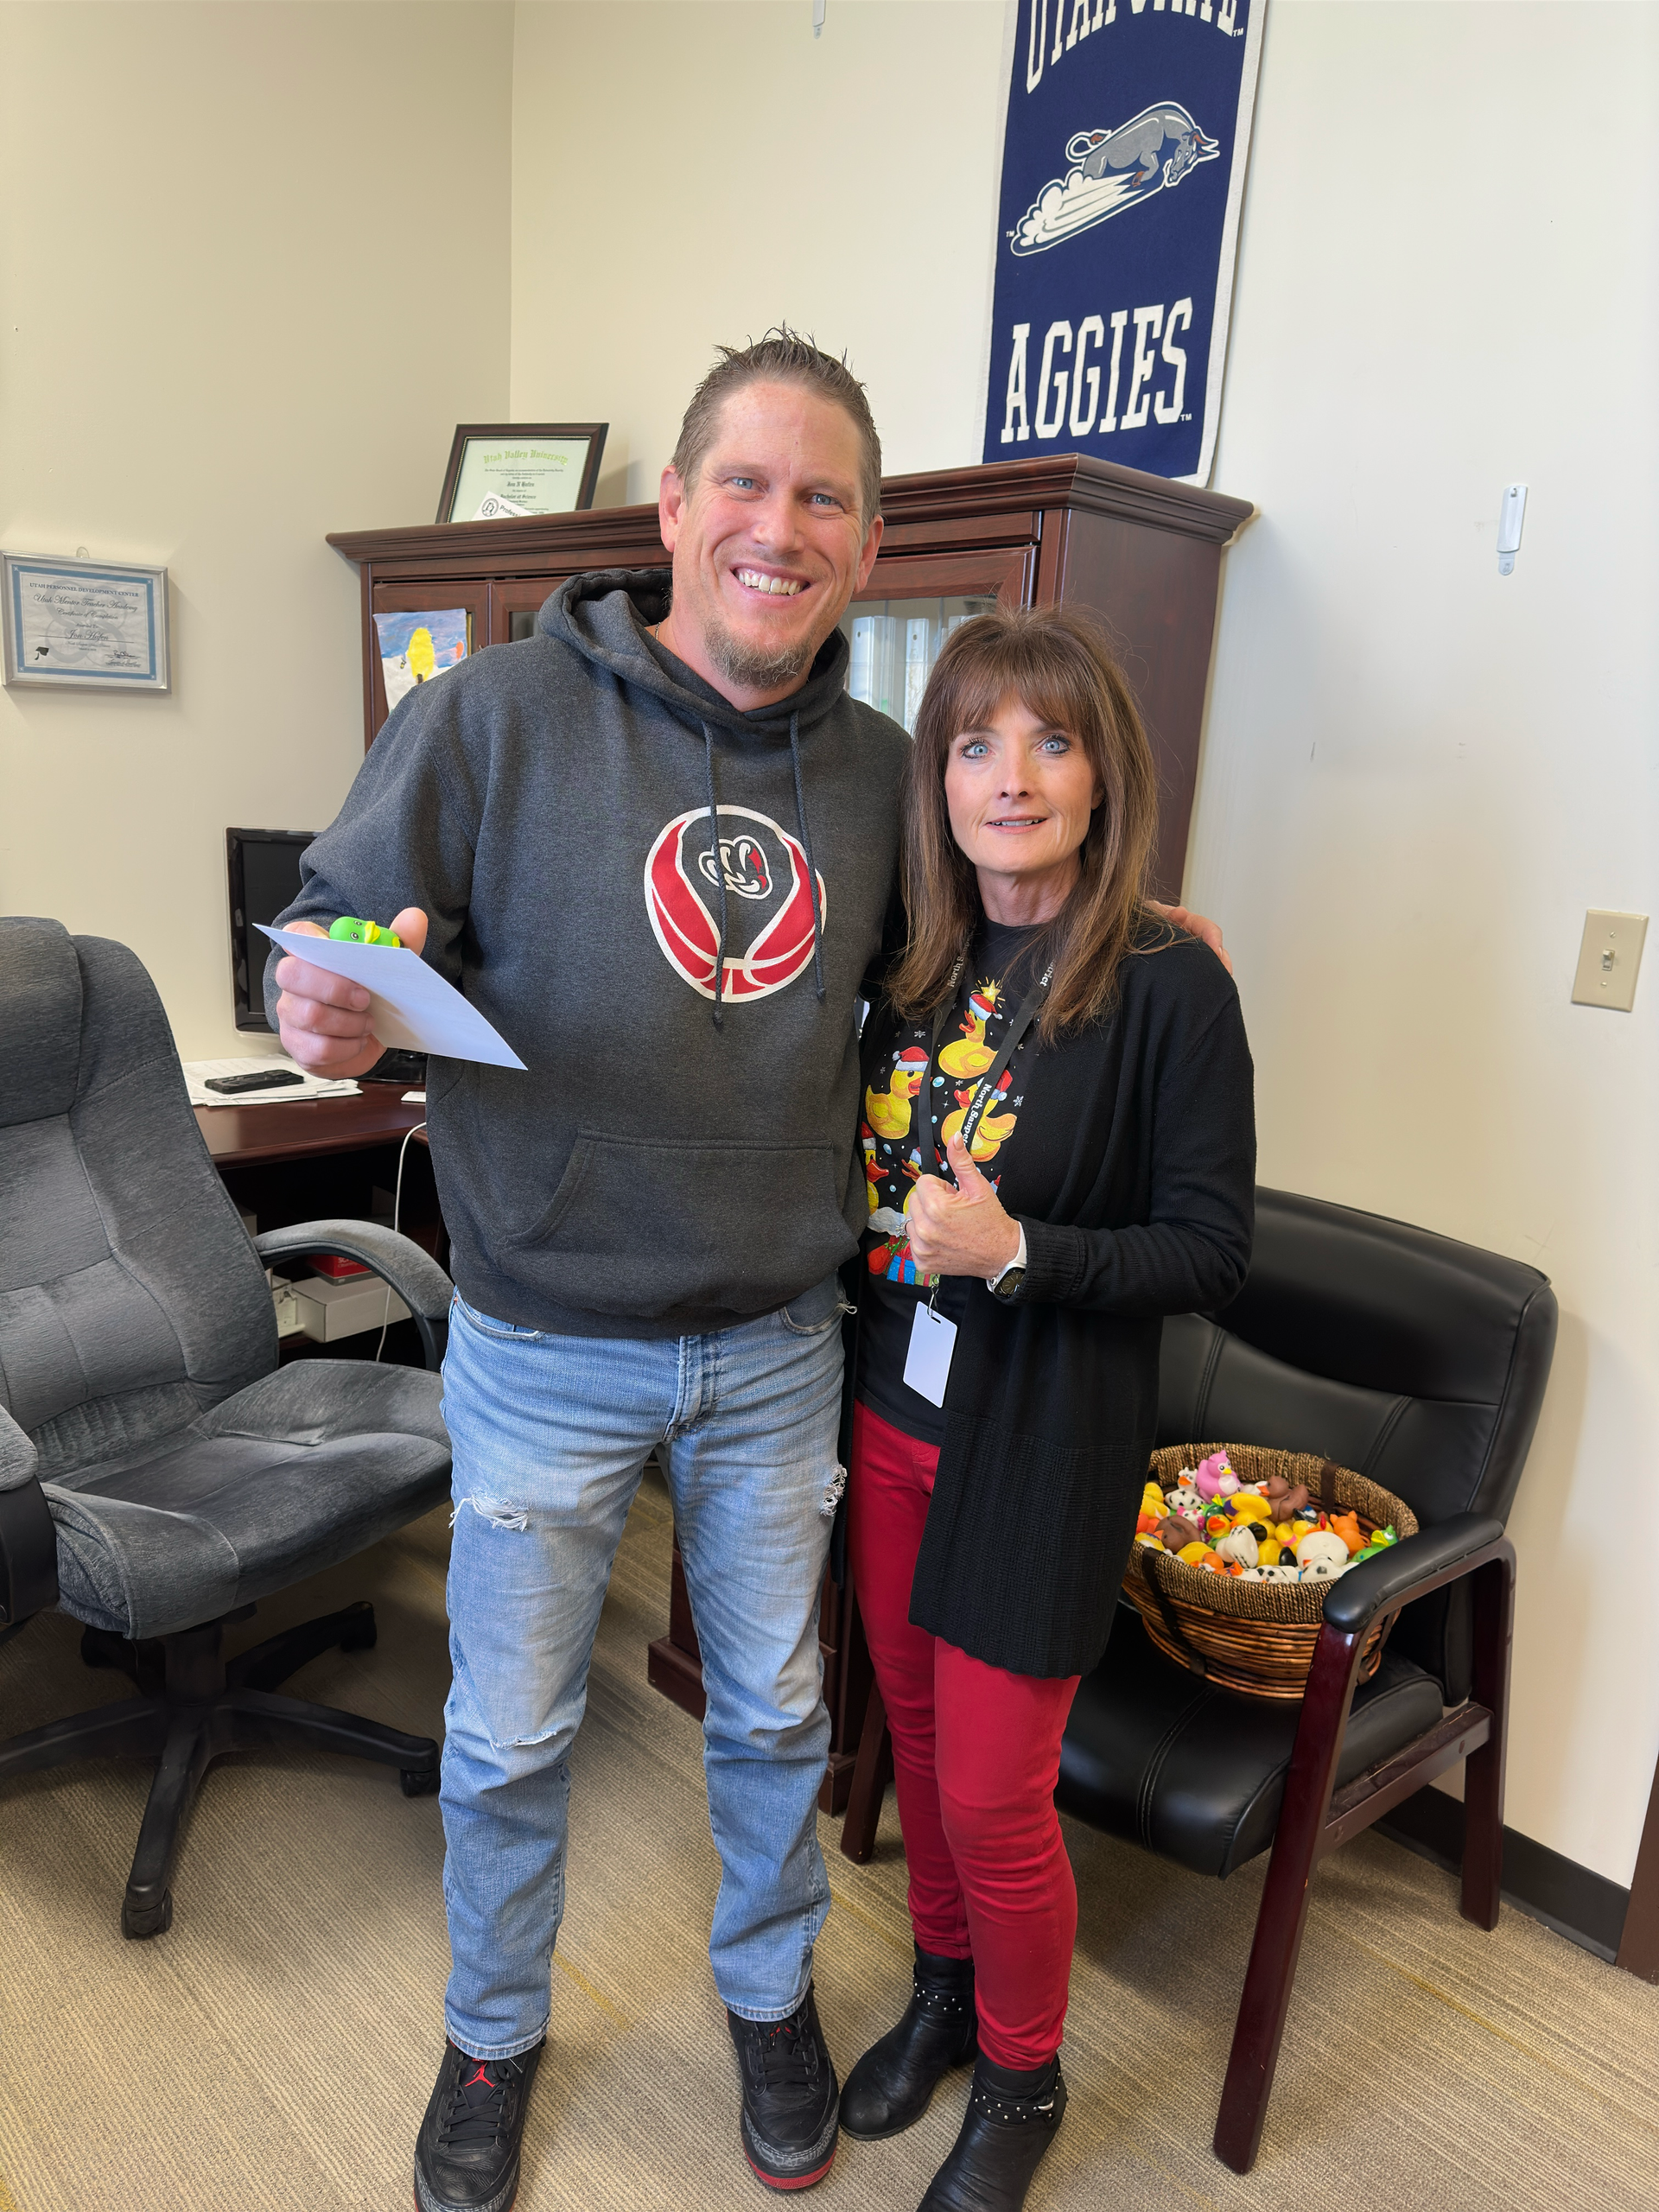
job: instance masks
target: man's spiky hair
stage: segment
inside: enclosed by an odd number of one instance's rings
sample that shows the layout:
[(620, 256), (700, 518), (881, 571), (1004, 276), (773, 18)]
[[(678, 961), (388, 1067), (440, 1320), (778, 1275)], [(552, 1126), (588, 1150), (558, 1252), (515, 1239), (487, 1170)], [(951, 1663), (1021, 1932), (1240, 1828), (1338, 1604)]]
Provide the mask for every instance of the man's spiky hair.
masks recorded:
[(823, 352), (812, 339), (779, 325), (742, 349), (718, 346), (716, 362), (696, 389), (685, 412), (671, 464), (688, 493), (693, 489), (716, 432), (722, 408), (730, 395), (754, 382), (791, 383), (810, 391), (845, 410), (859, 433), (861, 452), (860, 489), (863, 525), (867, 528), (880, 511), (881, 446), (863, 386), (845, 363)]

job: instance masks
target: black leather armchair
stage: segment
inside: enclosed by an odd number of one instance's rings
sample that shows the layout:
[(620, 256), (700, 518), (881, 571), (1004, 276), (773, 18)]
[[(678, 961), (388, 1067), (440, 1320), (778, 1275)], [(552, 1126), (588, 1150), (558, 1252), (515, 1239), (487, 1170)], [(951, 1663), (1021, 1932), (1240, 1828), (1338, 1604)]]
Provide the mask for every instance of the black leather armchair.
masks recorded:
[[(0, 1642), (54, 1605), (83, 1623), (82, 1657), (128, 1675), (139, 1693), (0, 1742), (0, 1780), (86, 1757), (137, 1755), (157, 1762), (121, 1912), (124, 1935), (150, 1937), (171, 1923), (172, 1878), (184, 1820), (208, 1764), (229, 1749), (282, 1744), (346, 1752), (397, 1768), (406, 1796), (438, 1789), (437, 1743), (277, 1691), (289, 1675), (328, 1648), (365, 1649), (376, 1641), (372, 1609), (359, 1602), (226, 1659), (223, 1630), (252, 1614), (257, 1601), (355, 1553), (440, 1503), (448, 1493), (449, 1446), (441, 1414), (440, 1361), (451, 1285), (419, 1246), (369, 1222), (317, 1221), (251, 1243), (202, 1144), (160, 1000), (143, 967), (126, 948), (29, 918), (0, 920)], [(322, 1358), (281, 1365), (264, 1263), (321, 1251), (359, 1258), (395, 1288), (417, 1319), (429, 1371)]]
[[(1306, 1692), (1300, 1705), (1242, 1699), (1160, 1655), (1125, 1603), (1100, 1666), (1080, 1686), (1065, 1741), (1057, 1802), (1065, 1812), (1194, 1869), (1222, 1878), (1265, 1849), (1273, 1849), (1214, 2135), (1216, 2153), (1238, 2173), (1249, 2171), (1258, 2149), (1305, 1922), (1309, 1884), (1318, 1861), (1455, 1763), (1467, 1760), (1462, 1914), (1487, 1929), (1497, 1923), (1514, 1554), (1503, 1529), (1541, 1408), (1556, 1332), (1557, 1306), (1546, 1278), (1531, 1268), (1400, 1223), (1286, 1192), (1260, 1190), (1251, 1275), (1239, 1297), (1217, 1317), (1181, 1316), (1165, 1323), (1159, 1443), (1225, 1440), (1313, 1452), (1363, 1472), (1412, 1505), (1421, 1533), (1332, 1585)], [(868, 1725), (842, 1848), (858, 1859), (872, 1850), (886, 1731)], [(1355, 1685), (1365, 1636), (1378, 1617), (1398, 1616), (1375, 1676)]]

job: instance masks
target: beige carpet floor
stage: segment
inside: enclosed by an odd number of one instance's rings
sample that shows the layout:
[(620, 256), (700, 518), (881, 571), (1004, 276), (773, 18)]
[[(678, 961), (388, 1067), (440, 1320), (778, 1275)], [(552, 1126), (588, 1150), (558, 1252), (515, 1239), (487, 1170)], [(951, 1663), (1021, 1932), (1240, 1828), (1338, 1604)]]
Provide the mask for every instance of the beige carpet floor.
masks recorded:
[[(149, 1943), (124, 1942), (117, 1913), (149, 1775), (136, 1761), (73, 1768), (0, 1786), (0, 2212), (386, 2212), (408, 2206), (410, 2143), (436, 2067), (446, 1953), (436, 1800), (404, 1801), (391, 1774), (353, 1761), (242, 1755), (213, 1770), (185, 1842), (172, 1931)], [(1260, 1866), (1217, 1886), (1073, 1826), (1067, 1829), (1084, 1905), (1065, 2058), (1072, 2106), (1031, 2197), (1032, 2212), (1297, 2207), (1297, 2212), (1634, 2212), (1659, 2204), (1659, 1993), (1509, 1910), (1491, 1937), (1459, 1920), (1451, 1879), (1379, 1838), (1362, 1839), (1320, 1872), (1261, 2162), (1243, 2181), (1214, 2161), (1208, 2141), (1260, 1887)], [(519, 2212), (715, 2212), (766, 2202), (737, 2153), (733, 2066), (702, 1946), (718, 1870), (707, 1830), (696, 1727), (645, 1684), (645, 1643), (664, 1628), (670, 1516), (662, 1490), (647, 1486), (635, 1508), (605, 1615), (575, 1772), (568, 1915), (556, 1956), (550, 2042), (531, 2117)], [(435, 1732), (447, 1677), (442, 1599), (445, 1520), (442, 1514), (264, 1609), (244, 1638), (366, 1594), (381, 1623), (377, 1650), (315, 1662), (295, 1691)], [(875, 1864), (853, 1867), (823, 1824), (836, 1903), (818, 1955), (821, 2008), (842, 2070), (896, 2014), (908, 1990), (903, 1863), (890, 1802)], [(955, 2133), (966, 2090), (957, 2075), (917, 2129), (882, 2145), (846, 2142), (815, 2204), (911, 2212)], [(7, 1732), (108, 1697), (118, 1679), (81, 1669), (73, 1624), (52, 1617), (0, 1651), (0, 1725)]]

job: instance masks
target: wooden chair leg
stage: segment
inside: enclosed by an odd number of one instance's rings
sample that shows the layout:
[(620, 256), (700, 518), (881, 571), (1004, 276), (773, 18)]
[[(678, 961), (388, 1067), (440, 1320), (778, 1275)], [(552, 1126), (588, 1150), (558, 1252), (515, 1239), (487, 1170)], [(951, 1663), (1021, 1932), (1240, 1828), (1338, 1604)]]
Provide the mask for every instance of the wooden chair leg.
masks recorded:
[(872, 1680), (840, 1844), (841, 1852), (855, 1863), (866, 1864), (872, 1859), (885, 1791), (893, 1774), (893, 1745), (879, 1685)]
[(1235, 2030), (1213, 2141), (1216, 2156), (1238, 2174), (1249, 2172), (1257, 2155), (1306, 1916), (1310, 1881), (1318, 1859), (1360, 1654), (1362, 1638), (1340, 1634), (1328, 1625), (1322, 1628), (1299, 1726)]
[(1489, 1740), (1466, 1763), (1465, 1785), (1465, 1837), (1460, 1904), (1461, 1916), (1488, 1931), (1497, 1928), (1500, 1906), (1507, 1721), (1513, 1614), (1514, 1569), (1511, 1560), (1498, 1559), (1480, 1568), (1472, 1576), (1473, 1643), (1472, 1697), (1493, 1714)]

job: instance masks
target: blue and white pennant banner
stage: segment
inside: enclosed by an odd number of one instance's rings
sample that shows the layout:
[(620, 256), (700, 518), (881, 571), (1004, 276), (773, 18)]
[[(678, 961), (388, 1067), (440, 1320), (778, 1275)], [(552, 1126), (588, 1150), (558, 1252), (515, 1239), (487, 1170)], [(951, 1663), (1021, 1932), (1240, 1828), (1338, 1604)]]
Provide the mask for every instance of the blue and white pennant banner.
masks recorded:
[(1073, 449), (1189, 483), (1208, 481), (1217, 437), (1231, 287), (1266, 0), (1020, 0), (1005, 130), (984, 458), (988, 461)]

